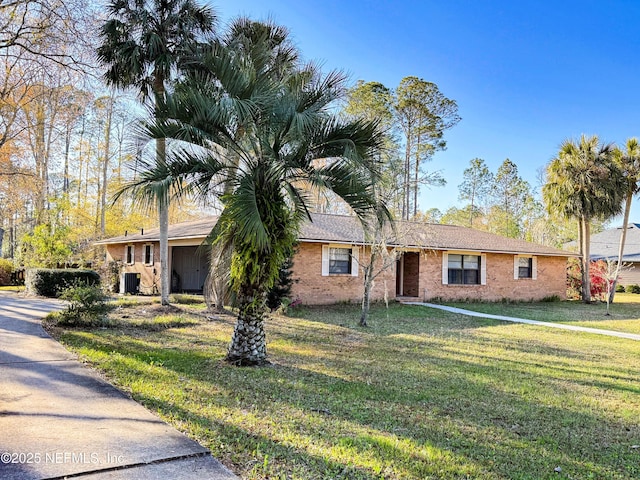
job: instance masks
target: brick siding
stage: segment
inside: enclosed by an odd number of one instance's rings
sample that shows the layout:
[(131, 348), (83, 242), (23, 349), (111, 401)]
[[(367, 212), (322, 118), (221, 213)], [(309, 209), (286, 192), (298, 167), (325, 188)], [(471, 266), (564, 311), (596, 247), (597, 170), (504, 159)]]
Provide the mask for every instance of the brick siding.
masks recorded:
[[(441, 280), (442, 272), (442, 252), (423, 252), (413, 258), (419, 258), (419, 280), (417, 288), (410, 277), (405, 282), (405, 294), (409, 293), (407, 286), (419, 299), (468, 300), (498, 301), (504, 299), (525, 301), (536, 300), (556, 295), (562, 299), (566, 299), (566, 258), (537, 256), (537, 279), (514, 279), (513, 270), (514, 254), (486, 254), (486, 285), (443, 285)], [(292, 288), (294, 298), (299, 297), (304, 304), (327, 304), (339, 302), (360, 302), (362, 297), (363, 281), (361, 271), (359, 276), (340, 275), (322, 276), (322, 245), (313, 243), (301, 243), (294, 261), (293, 278), (297, 281)], [(396, 270), (393, 265), (376, 280), (372, 294), (372, 300), (382, 300), (386, 292), (389, 299), (395, 299), (395, 280)], [(416, 269), (411, 260), (405, 268), (405, 276)]]
[(472, 300), (495, 301), (506, 299), (522, 301), (538, 300), (555, 295), (566, 300), (566, 270), (567, 258), (537, 256), (537, 279), (514, 279), (514, 255), (486, 253), (486, 285), (443, 285), (441, 281), (442, 271), (442, 252), (430, 252), (425, 256), (421, 256), (420, 284), (425, 290), (422, 295), (427, 299), (441, 298), (447, 300)]
[[(118, 261), (122, 266), (121, 273), (140, 273), (140, 293), (145, 294), (158, 294), (160, 287), (160, 272), (159, 249), (159, 245), (156, 241), (153, 245), (154, 265), (144, 265), (144, 261), (143, 256), (145, 243), (134, 243), (134, 259), (135, 261), (133, 265), (124, 265), (125, 246), (128, 244), (113, 244), (107, 245), (107, 261)], [(153, 286), (155, 282), (157, 291), (153, 292)]]
[[(358, 272), (358, 276), (354, 277), (349, 274), (322, 276), (322, 244), (302, 242), (297, 247), (297, 253), (294, 259), (292, 295), (294, 299), (298, 297), (304, 304), (329, 304), (341, 302), (361, 302), (364, 289), (362, 271)], [(395, 299), (395, 263), (375, 279), (371, 295), (372, 301), (384, 299), (386, 289), (389, 299)], [(360, 247), (359, 259), (364, 263), (368, 261), (369, 253), (367, 248)]]
[[(528, 301), (556, 295), (562, 299), (566, 299), (566, 257), (537, 256), (537, 279), (513, 279), (513, 255), (486, 253), (486, 285), (443, 285), (441, 280), (442, 272), (442, 252), (422, 250), (418, 255), (407, 254), (408, 262), (405, 266), (405, 294), (412, 294), (422, 300), (438, 299), (449, 300), (473, 300), (496, 301), (504, 299)], [(356, 277), (349, 275), (336, 275), (322, 276), (322, 243), (301, 242), (294, 260), (292, 296), (297, 297), (305, 304), (328, 304), (342, 302), (358, 303), (362, 300), (363, 284), (362, 272)], [(135, 243), (135, 265), (123, 265), (123, 272), (141, 273), (141, 293), (150, 293), (155, 280), (159, 290), (160, 263), (158, 257), (159, 247), (157, 241), (154, 245), (154, 266), (143, 265), (143, 243)], [(396, 268), (394, 264), (374, 280), (371, 301), (382, 300), (386, 297), (391, 300), (396, 298)], [(107, 260), (123, 261), (126, 244), (112, 244), (107, 246)], [(368, 261), (369, 252), (367, 248), (360, 247), (360, 258), (363, 263)], [(417, 270), (418, 278), (410, 275)]]

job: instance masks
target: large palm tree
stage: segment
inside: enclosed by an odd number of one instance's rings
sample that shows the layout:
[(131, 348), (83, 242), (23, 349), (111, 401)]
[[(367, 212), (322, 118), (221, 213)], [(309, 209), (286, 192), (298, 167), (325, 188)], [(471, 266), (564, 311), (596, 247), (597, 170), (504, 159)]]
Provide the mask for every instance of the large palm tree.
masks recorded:
[[(113, 0), (108, 7), (109, 19), (101, 30), (102, 43), (97, 52), (99, 60), (107, 67), (104, 77), (109, 84), (119, 88), (137, 88), (143, 101), (152, 100), (154, 117), (160, 118), (163, 114), (159, 106), (163, 104), (169, 83), (176, 79), (181, 61), (196, 48), (199, 41), (213, 32), (216, 17), (210, 8), (200, 6), (192, 0)], [(161, 301), (163, 305), (169, 304), (168, 239), (168, 220), (169, 200), (168, 183), (160, 181), (147, 186), (158, 209), (160, 234), (160, 261)], [(166, 139), (156, 138), (156, 163), (160, 166), (166, 163)]]
[(163, 169), (149, 164), (143, 175), (128, 188), (136, 192), (155, 180), (172, 179), (178, 187), (177, 194), (196, 193), (219, 198), (224, 208), (211, 235), (213, 244), (231, 246), (230, 285), (236, 297), (238, 317), (226, 360), (239, 365), (254, 365), (266, 362), (266, 344), (264, 328), (266, 295), (278, 276), (278, 271), (295, 242), (301, 222), (309, 220), (310, 190), (330, 190), (345, 201), (363, 219), (377, 206), (373, 187), (378, 178), (378, 166), (374, 159), (381, 142), (376, 122), (340, 120), (335, 113), (334, 102), (341, 98), (345, 89), (345, 77), (336, 71), (323, 76), (317, 66), (292, 63), (280, 69), (268, 44), (272, 31), (267, 25), (256, 23), (251, 30), (259, 33), (251, 41), (249, 50), (244, 42), (213, 42), (194, 67), (192, 74), (172, 95), (167, 95), (166, 115), (148, 129), (151, 136), (182, 141), (184, 146), (176, 151)]
[(614, 157), (616, 148), (611, 144), (602, 145), (597, 136), (587, 137), (583, 134), (579, 141), (566, 140), (562, 143), (557, 157), (550, 162), (546, 170), (546, 183), (543, 187), (543, 196), (549, 213), (558, 214), (563, 217), (577, 219), (579, 224), (580, 250), (582, 258), (582, 300), (588, 303), (591, 299), (589, 270), (590, 258), (590, 228), (592, 220), (609, 218), (620, 213), (623, 194), (623, 178)]
[(625, 197), (624, 202), (624, 207), (623, 222), (620, 240), (614, 280), (609, 297), (609, 302), (613, 302), (618, 278), (622, 265), (622, 261), (626, 239), (627, 230), (633, 196), (637, 194), (640, 190), (640, 145), (637, 138), (629, 138), (626, 143), (626, 152), (619, 151), (617, 156), (624, 179), (625, 180), (623, 193)]
[[(234, 58), (234, 62), (206, 62), (207, 66), (203, 69), (210, 81), (212, 69), (220, 69), (214, 75), (222, 80), (229, 98), (243, 99), (249, 91), (259, 90), (261, 84), (278, 82), (299, 67), (299, 53), (291, 41), (287, 29), (272, 22), (257, 22), (245, 17), (240, 17), (233, 20), (224, 35), (215, 41), (208, 55), (220, 55), (226, 59)], [(228, 284), (231, 259), (231, 245), (216, 244), (211, 250), (209, 274), (204, 289), (205, 299), (209, 307), (214, 307), (219, 311), (224, 310), (224, 303), (228, 298)], [(246, 81), (241, 82), (239, 90), (237, 84), (233, 84), (239, 77), (233, 73), (229, 74), (227, 69), (238, 70), (240, 63), (251, 66), (251, 75), (256, 81), (248, 81), (252, 88), (248, 90)], [(226, 181), (223, 190), (226, 195), (232, 192), (232, 181)], [(190, 78), (191, 82), (201, 83), (201, 77), (195, 72)], [(244, 133), (244, 128), (235, 128), (234, 135), (239, 139)], [(193, 68), (198, 69), (197, 61)], [(236, 165), (240, 160), (236, 157)], [(222, 56), (219, 52), (226, 52)]]

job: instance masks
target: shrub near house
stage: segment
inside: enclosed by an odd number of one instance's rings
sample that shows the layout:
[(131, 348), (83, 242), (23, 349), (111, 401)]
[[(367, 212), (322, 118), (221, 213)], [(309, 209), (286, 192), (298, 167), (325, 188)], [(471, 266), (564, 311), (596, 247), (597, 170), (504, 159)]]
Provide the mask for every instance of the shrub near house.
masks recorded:
[(28, 294), (49, 297), (59, 297), (66, 289), (80, 284), (85, 285), (100, 285), (100, 277), (97, 272), (91, 270), (77, 269), (29, 269), (26, 274), (25, 283), (26, 290)]
[(11, 285), (11, 275), (13, 271), (13, 266), (12, 262), (6, 259), (0, 258), (0, 286), (6, 286)]

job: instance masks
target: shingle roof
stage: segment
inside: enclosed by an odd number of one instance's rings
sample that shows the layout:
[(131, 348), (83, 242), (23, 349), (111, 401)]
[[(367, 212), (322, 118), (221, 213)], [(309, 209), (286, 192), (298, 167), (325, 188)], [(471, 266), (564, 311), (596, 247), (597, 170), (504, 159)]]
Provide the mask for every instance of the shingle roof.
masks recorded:
[[(218, 217), (214, 216), (209, 216), (201, 219), (169, 225), (169, 239), (173, 240), (184, 239), (204, 239), (212, 229), (216, 222)], [(159, 241), (159, 228), (156, 227), (136, 233), (123, 235), (106, 239), (96, 242), (97, 245), (103, 245), (121, 243), (130, 243)]]
[[(556, 256), (572, 256), (576, 254), (558, 249), (520, 240), (459, 226), (420, 223), (416, 222), (396, 222), (396, 230), (394, 234), (390, 234), (387, 242), (390, 246), (417, 247), (438, 250), (454, 250), (528, 254)], [(356, 244), (364, 244), (364, 233), (357, 218), (348, 216), (312, 213), (312, 222), (308, 222), (303, 225), (299, 237), (300, 242), (325, 242)], [(169, 225), (169, 240), (190, 239), (205, 239), (215, 224), (217, 217), (207, 217), (199, 220)], [(106, 239), (96, 243), (104, 245), (108, 244), (159, 241), (159, 230), (155, 228), (144, 232)]]
[[(594, 260), (610, 258), (617, 259), (620, 239), (622, 231), (622, 227), (618, 227), (601, 232), (591, 236), (590, 245), (590, 257)], [(640, 262), (640, 224), (636, 223), (632, 223), (628, 225), (623, 254), (623, 261), (628, 262)]]

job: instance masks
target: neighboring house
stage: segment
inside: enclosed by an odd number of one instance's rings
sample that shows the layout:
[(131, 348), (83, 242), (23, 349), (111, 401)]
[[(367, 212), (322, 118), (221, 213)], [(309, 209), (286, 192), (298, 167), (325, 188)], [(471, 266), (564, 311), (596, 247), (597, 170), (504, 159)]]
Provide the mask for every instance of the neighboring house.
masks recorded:
[[(574, 254), (557, 249), (458, 226), (404, 222), (397, 222), (395, 233), (387, 238), (387, 246), (399, 252), (396, 263), (377, 278), (371, 299), (408, 297), (420, 299), (475, 300), (534, 300), (555, 296), (566, 298), (566, 260)], [(312, 221), (302, 226), (293, 267), (293, 295), (306, 304), (324, 304), (345, 301), (360, 301), (364, 284), (358, 262), (366, 262), (370, 253), (363, 232), (356, 217), (312, 213)], [(215, 224), (216, 217), (169, 226), (170, 270), (172, 274), (172, 291), (202, 291), (208, 267), (206, 249), (198, 247)], [(159, 286), (159, 270), (157, 255), (159, 236), (156, 228), (148, 231), (107, 239), (97, 243), (107, 246), (107, 260), (121, 262), (124, 274), (139, 275), (141, 293), (151, 293), (154, 285)], [(127, 286), (123, 279), (122, 290)]]
[[(623, 285), (640, 284), (640, 224), (634, 223), (630, 223), (627, 228), (622, 261), (628, 266), (620, 272), (619, 284)], [(618, 260), (618, 254), (620, 238), (622, 233), (622, 227), (609, 229), (591, 236), (590, 245), (590, 258), (595, 261), (603, 259)], [(567, 247), (572, 246), (568, 244)]]

